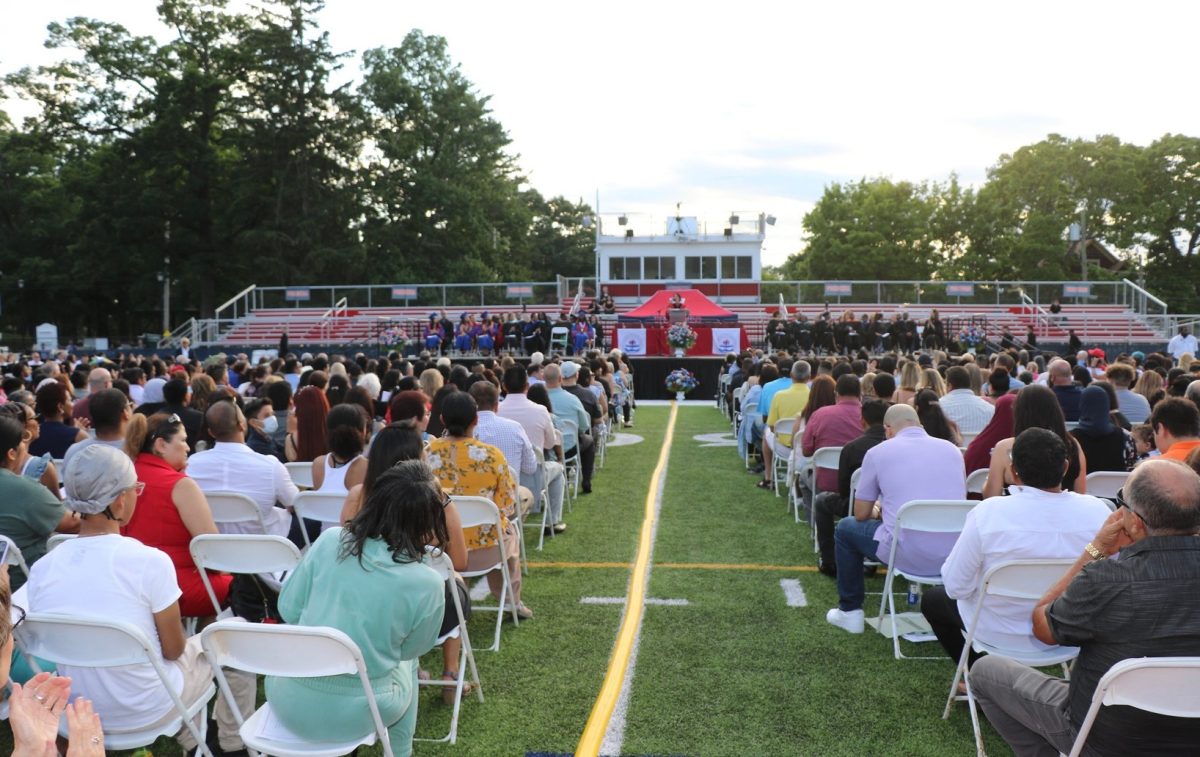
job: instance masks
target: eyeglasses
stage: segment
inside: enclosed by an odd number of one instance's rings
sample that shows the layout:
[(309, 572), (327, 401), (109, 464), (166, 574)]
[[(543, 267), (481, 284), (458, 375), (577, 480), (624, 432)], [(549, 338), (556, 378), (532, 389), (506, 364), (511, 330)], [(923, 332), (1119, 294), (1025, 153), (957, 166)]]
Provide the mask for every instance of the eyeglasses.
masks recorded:
[(1146, 519), (1139, 513), (1130, 506), (1123, 496), (1123, 487), (1116, 492), (1115, 500), (1117, 504), (1118, 508), (1126, 508), (1141, 520), (1144, 526), (1148, 525)]
[(173, 429), (171, 428), (182, 424), (180, 417), (173, 412), (164, 422), (160, 424), (150, 439), (151, 443), (156, 439), (166, 439)]
[(11, 631), (15, 631), (18, 626), (26, 619), (26, 609), (14, 604), (11, 609), (17, 611), (18, 617), (11, 627)]

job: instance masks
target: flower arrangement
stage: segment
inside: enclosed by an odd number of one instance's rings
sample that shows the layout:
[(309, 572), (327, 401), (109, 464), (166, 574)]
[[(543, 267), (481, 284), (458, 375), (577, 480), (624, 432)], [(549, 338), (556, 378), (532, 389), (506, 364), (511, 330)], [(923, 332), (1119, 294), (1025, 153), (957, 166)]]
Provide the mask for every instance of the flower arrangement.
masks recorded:
[(699, 382), (693, 373), (683, 368), (677, 368), (668, 375), (665, 381), (665, 386), (668, 391), (678, 394), (689, 392), (699, 386)]
[(670, 346), (677, 349), (689, 349), (697, 342), (697, 334), (685, 323), (680, 323), (670, 326), (667, 332), (667, 341)]
[(392, 347), (398, 347), (403, 348), (409, 341), (409, 337), (407, 331), (403, 326), (393, 325), (380, 332), (378, 338), (381, 345)]
[(958, 335), (957, 340), (961, 348), (965, 351), (971, 351), (975, 350), (987, 340), (986, 330), (973, 324), (962, 329)]

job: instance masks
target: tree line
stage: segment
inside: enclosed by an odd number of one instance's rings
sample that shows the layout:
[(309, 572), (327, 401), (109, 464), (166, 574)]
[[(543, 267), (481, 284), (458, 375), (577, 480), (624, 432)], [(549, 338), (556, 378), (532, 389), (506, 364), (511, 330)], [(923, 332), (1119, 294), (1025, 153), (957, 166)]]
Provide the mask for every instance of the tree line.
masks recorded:
[(161, 0), (157, 13), (171, 35), (163, 40), (132, 34), (119, 23), (80, 17), (49, 25), (46, 46), (64, 53), (57, 64), (13, 71), (2, 79), (6, 96), (35, 103), (38, 113), (19, 124), (0, 111), (0, 295), (6, 325), (30, 335), (33, 323), (56, 321), (63, 336), (126, 335), (155, 330), (161, 321), (161, 274), (173, 281), (172, 322), (210, 313), (215, 305), (248, 285), (541, 281), (554, 273), (583, 277), (593, 271), (592, 237), (582, 220), (591, 210), (581, 201), (544, 197), (525, 182), (505, 129), (489, 112), (489, 96), (479, 93), (449, 56), (445, 39), (413, 30), (396, 46), (355, 53), (334, 50), (314, 19), (322, 0), (265, 0), (250, 10), (233, 10), (225, 0)]
[[(1146, 287), (1164, 299), (1175, 312), (1200, 313), (1200, 138), (1168, 134), (1143, 147), (1111, 136), (1075, 140), (1055, 134), (1000, 157), (979, 187), (963, 187), (954, 174), (944, 181), (908, 182), (876, 177), (829, 185), (804, 220), (805, 246), (775, 272), (786, 279), (1079, 280), (1079, 254), (1070, 250), (1069, 226), (1080, 223), (1084, 235), (1103, 244), (1128, 263), (1118, 277), (1144, 279)], [(1089, 279), (1112, 279), (1115, 275), (1091, 266)]]

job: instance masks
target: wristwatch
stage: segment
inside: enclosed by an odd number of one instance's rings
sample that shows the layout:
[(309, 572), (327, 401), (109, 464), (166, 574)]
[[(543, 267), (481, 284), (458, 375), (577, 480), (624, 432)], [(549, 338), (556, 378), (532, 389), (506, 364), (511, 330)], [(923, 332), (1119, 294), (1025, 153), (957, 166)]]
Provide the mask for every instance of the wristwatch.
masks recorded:
[(1095, 547), (1093, 543), (1089, 542), (1084, 547), (1085, 552), (1093, 558), (1093, 560), (1100, 560), (1106, 557), (1099, 549)]

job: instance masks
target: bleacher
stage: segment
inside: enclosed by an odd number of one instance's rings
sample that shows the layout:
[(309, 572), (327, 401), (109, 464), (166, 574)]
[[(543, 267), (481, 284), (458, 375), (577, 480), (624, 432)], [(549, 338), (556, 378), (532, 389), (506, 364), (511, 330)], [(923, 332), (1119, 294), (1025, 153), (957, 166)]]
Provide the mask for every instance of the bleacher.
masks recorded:
[[(1162, 338), (1147, 321), (1129, 309), (1118, 305), (1065, 305), (1053, 323), (1027, 306), (930, 304), (905, 307), (872, 303), (847, 303), (830, 306), (835, 317), (847, 310), (860, 314), (881, 312), (886, 319), (903, 310), (920, 323), (936, 307), (952, 339), (961, 325), (969, 321), (985, 325), (989, 337), (995, 342), (1006, 326), (1017, 338), (1023, 338), (1029, 325), (1033, 325), (1040, 342), (1065, 343), (1072, 328), (1082, 341), (1093, 343), (1155, 342)], [(416, 340), (432, 309), (426, 307), (349, 308), (333, 316), (323, 308), (265, 308), (253, 310), (222, 333), (217, 343), (225, 347), (274, 346), (286, 330), (291, 346), (314, 345), (376, 346), (381, 328), (399, 321), (408, 329), (410, 338)], [(764, 338), (766, 324), (777, 305), (728, 305), (746, 328), (752, 343), (759, 344)], [(460, 313), (521, 314), (522, 307), (509, 303), (501, 305), (447, 307), (447, 315), (456, 323)], [(803, 313), (809, 320), (817, 319), (825, 307), (821, 304), (788, 305), (789, 312)], [(546, 312), (553, 315), (569, 309), (573, 300), (565, 299), (556, 306), (526, 306), (528, 313)], [(589, 307), (591, 298), (583, 298), (580, 306)], [(618, 306), (618, 313), (630, 310), (632, 306)]]

